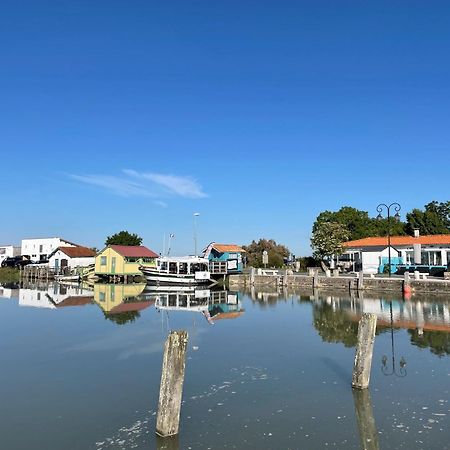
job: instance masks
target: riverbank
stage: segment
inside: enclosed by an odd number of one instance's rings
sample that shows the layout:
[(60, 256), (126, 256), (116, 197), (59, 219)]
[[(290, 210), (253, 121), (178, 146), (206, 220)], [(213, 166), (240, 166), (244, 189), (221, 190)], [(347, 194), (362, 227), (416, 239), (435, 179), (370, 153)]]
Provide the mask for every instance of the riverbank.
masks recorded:
[(353, 291), (368, 291), (404, 293), (405, 291), (409, 295), (429, 293), (438, 294), (450, 294), (450, 280), (436, 279), (408, 279), (397, 277), (388, 278), (386, 277), (346, 276), (330, 277), (318, 275), (314, 276), (302, 274), (289, 275), (285, 274), (265, 275), (247, 274), (231, 275), (227, 278), (231, 288), (238, 287), (247, 287), (282, 286), (290, 288), (313, 289), (323, 289)]
[(2, 267), (1, 269), (0, 267), (0, 283), (5, 283), (18, 282), (20, 279), (20, 272), (18, 269), (6, 267)]

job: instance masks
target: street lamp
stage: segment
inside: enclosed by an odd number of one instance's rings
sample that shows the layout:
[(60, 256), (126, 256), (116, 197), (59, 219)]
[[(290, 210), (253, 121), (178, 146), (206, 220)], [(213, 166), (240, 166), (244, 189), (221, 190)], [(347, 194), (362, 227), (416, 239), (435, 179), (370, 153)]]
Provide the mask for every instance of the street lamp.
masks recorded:
[(194, 256), (197, 256), (197, 217), (201, 214), (197, 212), (193, 214), (193, 219), (194, 237)]
[(388, 358), (386, 355), (383, 355), (382, 360), (382, 365), (381, 369), (384, 375), (388, 376), (394, 374), (399, 377), (404, 377), (407, 375), (406, 366), (406, 359), (402, 356), (399, 363), (399, 368), (398, 372), (395, 363), (395, 356), (394, 341), (393, 322), (393, 318), (392, 301), (390, 301), (390, 317), (391, 339), (392, 365), (390, 369), (387, 364)]
[(394, 216), (395, 221), (399, 222), (400, 218), (399, 211), (402, 209), (399, 203), (394, 202), (389, 205), (382, 203), (378, 205), (376, 209), (378, 213), (377, 220), (383, 220), (381, 213), (384, 207), (387, 212), (388, 230), (387, 228), (388, 244), (388, 255), (389, 277), (391, 277), (391, 272), (392, 274), (391, 265), (391, 220), (390, 222), (391, 214), (391, 208), (395, 209), (396, 214)]

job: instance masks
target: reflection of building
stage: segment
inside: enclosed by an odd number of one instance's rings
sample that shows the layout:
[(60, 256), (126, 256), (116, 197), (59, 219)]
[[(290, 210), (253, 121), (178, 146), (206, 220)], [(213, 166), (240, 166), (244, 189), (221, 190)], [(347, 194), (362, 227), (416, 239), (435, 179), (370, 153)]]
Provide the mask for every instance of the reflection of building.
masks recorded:
[(10, 299), (13, 298), (18, 298), (19, 294), (19, 290), (17, 287), (13, 287), (5, 286), (0, 285), (0, 298)]
[[(392, 301), (392, 314), (394, 327), (423, 330), (443, 331), (450, 332), (450, 302), (439, 303), (416, 301)], [(342, 298), (331, 296), (326, 298), (325, 302), (335, 310), (342, 310), (347, 312), (352, 320), (358, 321), (363, 313), (372, 313), (377, 315), (377, 322), (378, 326), (390, 326), (391, 321), (390, 312), (390, 301), (380, 299), (360, 298), (362, 299), (350, 298)]]
[[(417, 232), (415, 236), (391, 236), (392, 263), (394, 267), (398, 264), (421, 264), (429, 266), (447, 266), (450, 262), (450, 235), (428, 235), (420, 236)], [(351, 241), (344, 243), (346, 249), (345, 254), (338, 258), (341, 263), (357, 271), (361, 270), (367, 273), (377, 273), (384, 264), (387, 264), (388, 246), (388, 237), (369, 237), (367, 238)]]
[(242, 272), (243, 267), (242, 254), (246, 252), (240, 246), (232, 244), (219, 244), (212, 242), (204, 251), (204, 257), (210, 261), (210, 274), (217, 274), (238, 273)]
[(71, 247), (60, 247), (53, 251), (49, 256), (49, 267), (54, 269), (57, 272), (63, 272), (67, 269), (72, 269), (78, 267), (86, 267), (95, 263), (95, 252), (88, 248), (79, 246)]
[(59, 307), (72, 306), (80, 306), (92, 303), (93, 299), (93, 291), (80, 285), (69, 285), (54, 283), (54, 284), (39, 286), (32, 286), (25, 288), (21, 288), (19, 291), (19, 305), (23, 306), (45, 308), (54, 309)]
[(156, 259), (158, 256), (155, 252), (143, 246), (135, 246), (109, 245), (96, 255), (95, 262), (95, 274), (107, 276), (135, 276), (142, 275), (139, 267), (143, 265), (152, 267), (156, 267)]
[(16, 247), (12, 245), (2, 245), (4, 246), (0, 246), (0, 266), (4, 259), (5, 259), (9, 257), (13, 257), (21, 255), (20, 254), (20, 247)]
[(138, 284), (94, 284), (94, 300), (101, 308), (105, 313), (116, 314), (133, 311), (139, 311), (152, 305), (154, 302), (148, 299), (143, 293), (145, 287), (145, 283)]

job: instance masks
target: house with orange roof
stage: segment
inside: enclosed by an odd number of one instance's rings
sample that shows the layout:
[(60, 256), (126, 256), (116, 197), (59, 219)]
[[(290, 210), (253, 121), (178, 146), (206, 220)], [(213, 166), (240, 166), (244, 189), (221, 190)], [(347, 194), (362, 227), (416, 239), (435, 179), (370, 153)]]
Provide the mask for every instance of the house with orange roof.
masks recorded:
[[(396, 265), (417, 265), (445, 267), (450, 263), (450, 234), (444, 235), (428, 235), (420, 236), (416, 229), (415, 236), (390, 236), (391, 254), (391, 260), (394, 273)], [(369, 237), (358, 240), (350, 241), (344, 243), (345, 253), (339, 257), (339, 262), (343, 265), (356, 271), (362, 271), (366, 273), (376, 273), (382, 271), (384, 265), (388, 263), (388, 255), (389, 251), (388, 242), (388, 237)]]
[(243, 254), (246, 251), (241, 247), (234, 244), (221, 244), (212, 242), (203, 250), (204, 258), (208, 259), (210, 263), (210, 274), (219, 274), (240, 273), (243, 269)]

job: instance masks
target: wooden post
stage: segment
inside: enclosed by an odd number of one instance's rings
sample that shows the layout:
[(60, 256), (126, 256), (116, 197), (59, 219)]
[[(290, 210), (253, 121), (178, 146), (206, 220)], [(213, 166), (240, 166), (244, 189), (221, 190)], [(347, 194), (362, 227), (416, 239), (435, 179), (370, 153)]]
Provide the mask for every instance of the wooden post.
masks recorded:
[(365, 313), (359, 321), (357, 341), (357, 347), (355, 356), (352, 380), (352, 387), (359, 389), (364, 389), (369, 386), (371, 365), (372, 361), (373, 349), (375, 337), (377, 318), (376, 314)]
[(317, 289), (319, 287), (318, 270), (315, 270), (313, 274), (313, 289)]
[(364, 278), (363, 271), (359, 271), (358, 277), (357, 288), (358, 290), (362, 290), (364, 287)]
[(252, 285), (253, 286), (255, 282), (255, 268), (253, 267), (251, 267), (250, 272), (250, 285)]
[(179, 428), (179, 424), (185, 368), (185, 359), (188, 337), (187, 331), (172, 331), (166, 340), (163, 361), (158, 409), (156, 429), (157, 434), (164, 437), (178, 434)]
[(368, 389), (353, 389), (353, 395), (356, 415), (360, 438), (361, 449), (369, 450), (379, 450), (378, 434), (374, 417), (370, 393)]

